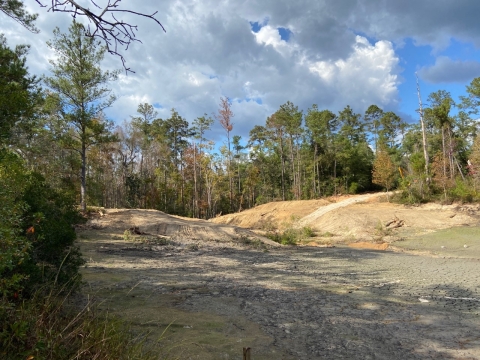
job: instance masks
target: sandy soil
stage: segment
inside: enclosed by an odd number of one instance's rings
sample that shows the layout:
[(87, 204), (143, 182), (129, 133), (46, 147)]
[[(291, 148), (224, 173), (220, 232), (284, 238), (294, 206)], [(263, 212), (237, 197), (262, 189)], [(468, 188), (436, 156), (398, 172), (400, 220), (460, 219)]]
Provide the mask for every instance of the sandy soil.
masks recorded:
[[(332, 206), (328, 212), (325, 208), (335, 203), (330, 201), (273, 203), (234, 216), (219, 218), (210, 222), (170, 216), (158, 211), (138, 210), (110, 210), (78, 229), (80, 246), (88, 262), (82, 271), (86, 285), (84, 294), (102, 301), (102, 306), (130, 321), (135, 331), (150, 333), (150, 345), (156, 347), (160, 358), (197, 359), (240, 359), (243, 346), (252, 347), (252, 359), (480, 359), (480, 283), (477, 276), (480, 263), (480, 240), (476, 216), (477, 207), (442, 206), (432, 205), (415, 208), (408, 208), (375, 200), (379, 196), (352, 202), (347, 206)], [(230, 225), (249, 222), (261, 225), (267, 209), (269, 222), (288, 222), (287, 227), (303, 219), (318, 232), (332, 231), (335, 247), (325, 248), (311, 246), (282, 247), (248, 229)], [(382, 239), (395, 237), (397, 241), (392, 244), (375, 242), (378, 250), (361, 249), (374, 238), (380, 220), (383, 224), (396, 216), (405, 221), (405, 226), (383, 234)], [(342, 245), (340, 240), (347, 235), (360, 249)], [(124, 230), (136, 227), (138, 235)], [(321, 216), (308, 216), (321, 209)]]
[[(264, 230), (270, 228), (283, 229), (287, 227), (311, 227), (320, 239), (327, 237), (332, 242), (380, 241), (391, 242), (406, 237), (424, 234), (442, 229), (459, 226), (477, 225), (479, 221), (478, 215), (480, 207), (476, 205), (450, 205), (428, 204), (417, 206), (406, 206), (387, 202), (384, 193), (371, 194), (343, 197), (338, 200), (331, 198), (327, 200), (291, 201), (270, 203), (250, 209), (238, 214), (232, 214), (212, 219), (213, 223), (237, 225), (254, 230)], [(390, 231), (384, 225), (396, 218), (404, 221), (404, 226)]]

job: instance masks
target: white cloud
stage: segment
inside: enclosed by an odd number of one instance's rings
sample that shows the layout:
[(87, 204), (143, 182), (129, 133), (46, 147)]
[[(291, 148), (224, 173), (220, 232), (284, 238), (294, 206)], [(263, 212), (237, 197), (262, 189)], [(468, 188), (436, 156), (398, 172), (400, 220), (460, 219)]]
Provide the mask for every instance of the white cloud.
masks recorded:
[(375, 45), (371, 45), (365, 37), (357, 36), (353, 51), (348, 58), (334, 61), (320, 61), (312, 63), (308, 69), (319, 76), (344, 104), (354, 104), (364, 110), (366, 106), (374, 103), (380, 106), (393, 106), (397, 100), (398, 91), (397, 87), (399, 83), (398, 76), (398, 64), (399, 60), (394, 51), (391, 43), (387, 41), (378, 41)]
[[(127, 21), (140, 26), (137, 35), (144, 44), (134, 43), (125, 54), (127, 65), (137, 72), (121, 78), (111, 85), (118, 99), (108, 113), (111, 118), (120, 121), (135, 114), (139, 102), (160, 103), (163, 108), (159, 110), (160, 116), (168, 118), (170, 109), (174, 106), (189, 122), (200, 115), (216, 113), (221, 95), (234, 99), (235, 130), (245, 138), (254, 124), (264, 124), (267, 116), (288, 100), (305, 110), (314, 103), (334, 111), (340, 110), (348, 104), (357, 112), (363, 112), (371, 103), (394, 108), (399, 100), (398, 88), (400, 71), (392, 42), (411, 37), (419, 43), (428, 43), (441, 48), (453, 36), (479, 43), (480, 22), (476, 21), (480, 4), (471, 1), (441, 2), (431, 0), (399, 2), (383, 0), (369, 1), (352, 0), (336, 1), (302, 0), (294, 2), (283, 0), (226, 0), (221, 2), (212, 0), (167, 0), (162, 2), (146, 1), (125, 1), (121, 4), (147, 14), (158, 10), (157, 17), (167, 29), (166, 34), (152, 21), (131, 15), (121, 16)], [(40, 75), (48, 71), (48, 60), (52, 55), (45, 45), (45, 41), (51, 37), (55, 24), (65, 31), (72, 18), (64, 14), (48, 13), (40, 8), (35, 8), (40, 14), (37, 25), (43, 33), (33, 36), (8, 18), (0, 17), (0, 31), (5, 32), (10, 44), (31, 43), (32, 49), (28, 62), (32, 72)], [(109, 69), (122, 68), (119, 59), (108, 55), (103, 65)], [(278, 31), (281, 26), (293, 32), (288, 42), (282, 40)], [(253, 33), (249, 22), (256, 21), (264, 25), (257, 33)], [(433, 69), (425, 69), (425, 74), (434, 74), (441, 66), (440, 59)]]
[(433, 66), (423, 67), (419, 70), (420, 77), (424, 80), (431, 83), (462, 83), (469, 82), (474, 78), (480, 76), (480, 63), (476, 61), (467, 61), (453, 60), (444, 56), (439, 56)]

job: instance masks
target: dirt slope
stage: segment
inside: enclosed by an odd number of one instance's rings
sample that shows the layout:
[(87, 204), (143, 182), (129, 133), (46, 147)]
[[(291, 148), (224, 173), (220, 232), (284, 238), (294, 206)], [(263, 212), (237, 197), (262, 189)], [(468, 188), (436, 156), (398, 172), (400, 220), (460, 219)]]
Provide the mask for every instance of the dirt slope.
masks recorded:
[[(238, 214), (231, 214), (210, 220), (220, 224), (233, 224), (251, 229), (266, 230), (270, 228), (282, 229), (289, 226), (294, 227), (311, 227), (320, 237), (326, 235), (334, 240), (350, 241), (383, 239), (388, 241), (391, 236), (399, 237), (423, 234), (438, 230), (458, 226), (479, 224), (477, 213), (480, 209), (477, 205), (470, 206), (427, 204), (420, 206), (407, 206), (386, 202), (384, 193), (358, 195), (340, 198), (337, 202), (334, 197), (328, 200), (294, 201), (278, 202), (262, 205)], [(403, 226), (393, 231), (386, 229), (385, 225), (395, 218), (403, 220)]]
[(323, 200), (278, 201), (260, 205), (252, 209), (247, 210), (240, 213), (230, 214), (209, 220), (214, 223), (234, 225), (246, 228), (259, 229), (265, 229), (270, 227), (283, 228), (290, 226), (292, 222), (308, 215), (316, 210), (332, 203), (331, 201)]
[(104, 215), (90, 220), (86, 226), (95, 229), (105, 229), (118, 236), (123, 235), (126, 230), (133, 228), (137, 228), (138, 233), (147, 237), (158, 239), (167, 239), (173, 241), (180, 239), (193, 244), (200, 241), (208, 243), (214, 240), (216, 243), (236, 241), (260, 241), (267, 245), (278, 246), (278, 244), (247, 229), (228, 225), (216, 224), (202, 220), (172, 216), (156, 210), (114, 209), (106, 209)]

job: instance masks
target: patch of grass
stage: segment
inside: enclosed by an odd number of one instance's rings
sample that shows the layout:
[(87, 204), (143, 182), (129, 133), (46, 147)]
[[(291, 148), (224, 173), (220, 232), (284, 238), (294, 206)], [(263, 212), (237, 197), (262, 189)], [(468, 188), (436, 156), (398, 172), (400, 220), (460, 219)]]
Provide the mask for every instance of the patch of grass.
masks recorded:
[(298, 231), (297, 231), (293, 229), (287, 229), (282, 233), (274, 232), (276, 233), (271, 233), (267, 234), (267, 237), (274, 241), (283, 245), (295, 245), (297, 244), (298, 236)]
[(51, 288), (44, 288), (37, 291), (31, 299), (25, 299), (14, 306), (7, 304), (4, 299), (0, 302), (0, 357), (6, 359), (99, 359), (155, 359), (154, 355), (148, 352), (144, 346), (146, 340), (144, 336), (134, 337), (126, 323), (104, 311), (100, 311), (97, 305), (90, 300), (80, 308), (74, 305), (74, 300), (70, 294), (62, 295), (63, 289)]
[(376, 239), (377, 241), (382, 240), (385, 236), (389, 236), (392, 234), (392, 230), (385, 227), (379, 219), (375, 227), (375, 234), (378, 238)]
[(267, 248), (265, 244), (260, 240), (256, 238), (251, 238), (247, 236), (243, 235), (238, 238), (238, 241), (244, 245), (246, 245), (252, 247), (256, 249), (265, 249)]
[(309, 238), (316, 236), (316, 235), (312, 228), (308, 227), (304, 227), (299, 229), (297, 228), (293, 228), (291, 224), (289, 228), (288, 226), (283, 232), (275, 231), (268, 232), (266, 235), (268, 238), (274, 241), (283, 245), (295, 245), (299, 242), (306, 240)]
[(167, 238), (163, 237), (159, 237), (151, 235), (142, 235), (136, 239), (136, 242), (139, 243), (149, 245), (157, 245), (164, 246), (170, 244), (170, 242)]
[(302, 234), (304, 238), (316, 237), (314, 236), (316, 235), (315, 233), (311, 227), (303, 227), (302, 230)]
[(334, 234), (327, 231), (328, 232), (323, 233), (318, 236), (323, 237), (329, 238), (334, 236)]
[(132, 241), (132, 235), (130, 231), (131, 230), (125, 230), (123, 236), (123, 240), (127, 242)]
[(188, 245), (188, 250), (193, 251), (198, 251), (199, 249), (199, 245), (197, 244), (192, 244)]

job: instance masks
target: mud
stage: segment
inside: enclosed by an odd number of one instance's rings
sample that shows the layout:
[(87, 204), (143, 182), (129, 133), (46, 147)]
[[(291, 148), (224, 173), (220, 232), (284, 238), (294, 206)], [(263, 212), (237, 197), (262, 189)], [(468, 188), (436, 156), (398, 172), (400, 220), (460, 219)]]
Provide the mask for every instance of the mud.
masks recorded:
[[(88, 262), (82, 271), (87, 285), (83, 292), (104, 301), (103, 306), (131, 321), (135, 329), (148, 332), (152, 343), (157, 347), (160, 358), (201, 359), (239, 359), (244, 346), (252, 347), (252, 359), (480, 359), (480, 284), (478, 278), (480, 262), (477, 256), (414, 255), (406, 252), (379, 251), (337, 246), (332, 248), (306, 247), (275, 247), (247, 234), (216, 239), (215, 234), (196, 240), (177, 234), (154, 234), (163, 231), (157, 219), (149, 229), (152, 234), (167, 237), (160, 245), (127, 241), (122, 236), (123, 230), (131, 225), (112, 214), (94, 224), (96, 229), (88, 228), (79, 230), (81, 248)], [(234, 234), (235, 230), (224, 228), (224, 234)], [(204, 226), (202, 222), (194, 222), (195, 226)], [(160, 222), (170, 221), (165, 216)]]

